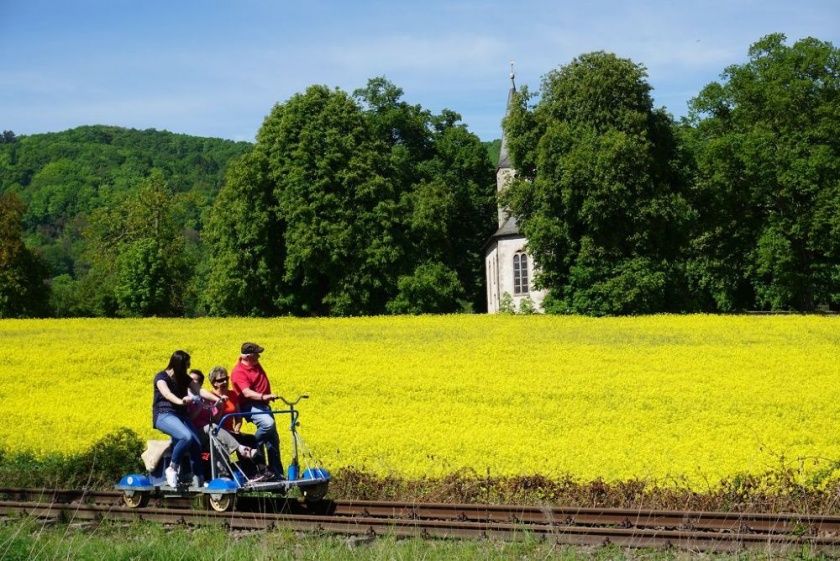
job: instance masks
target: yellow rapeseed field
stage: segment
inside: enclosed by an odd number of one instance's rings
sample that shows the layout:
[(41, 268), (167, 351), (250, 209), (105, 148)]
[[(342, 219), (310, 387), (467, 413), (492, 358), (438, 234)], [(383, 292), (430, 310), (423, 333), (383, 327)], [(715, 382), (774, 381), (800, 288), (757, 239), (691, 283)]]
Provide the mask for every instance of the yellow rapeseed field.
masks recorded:
[(152, 379), (176, 348), (190, 352), (194, 366), (207, 371), (216, 364), (232, 367), (242, 341), (255, 341), (267, 348), (262, 360), (277, 392), (290, 397), (307, 391), (312, 398), (301, 406), (302, 435), (328, 468), (352, 466), (378, 474), (438, 476), (464, 469), (483, 475), (538, 474), (613, 481), (636, 478), (703, 489), (738, 473), (762, 473), (783, 463), (813, 474), (840, 458), (840, 317), (653, 316), (636, 318), (526, 317), (476, 315), (339, 319), (142, 319), (0, 320), (0, 355), (6, 370), (0, 388), (0, 446), (13, 450), (73, 452), (82, 449), (112, 430), (125, 425), (146, 437), (162, 437), (150, 425)]

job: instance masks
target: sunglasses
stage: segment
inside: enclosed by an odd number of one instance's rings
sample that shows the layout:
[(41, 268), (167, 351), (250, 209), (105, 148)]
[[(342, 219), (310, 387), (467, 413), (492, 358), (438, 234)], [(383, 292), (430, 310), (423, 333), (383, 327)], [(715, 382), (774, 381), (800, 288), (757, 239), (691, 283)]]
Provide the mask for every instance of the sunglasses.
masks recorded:
[(213, 382), (214, 385), (226, 383), (228, 382), (228, 378), (222, 378), (224, 379), (219, 379)]

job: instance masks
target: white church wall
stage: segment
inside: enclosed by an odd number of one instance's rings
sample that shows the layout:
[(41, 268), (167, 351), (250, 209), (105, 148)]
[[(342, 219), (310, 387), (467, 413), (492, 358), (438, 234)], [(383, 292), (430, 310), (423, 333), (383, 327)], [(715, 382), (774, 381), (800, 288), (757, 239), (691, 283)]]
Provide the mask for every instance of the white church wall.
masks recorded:
[[(486, 261), (486, 270), (488, 274), (488, 313), (498, 313), (501, 300), (506, 292), (512, 297), (514, 309), (519, 311), (523, 301), (529, 298), (533, 303), (536, 311), (543, 312), (542, 304), (546, 294), (546, 290), (534, 290), (533, 285), (535, 270), (533, 257), (528, 256), (528, 273), (529, 289), (528, 293), (514, 294), (514, 283), (513, 260), (514, 255), (523, 250), (527, 240), (523, 237), (498, 240), (494, 249), (487, 254)], [(497, 275), (492, 273), (493, 269), (497, 270)]]
[(487, 279), (487, 293), (488, 313), (498, 313), (500, 303), (499, 301), (497, 265), (497, 252), (494, 247), (485, 257), (485, 268)]

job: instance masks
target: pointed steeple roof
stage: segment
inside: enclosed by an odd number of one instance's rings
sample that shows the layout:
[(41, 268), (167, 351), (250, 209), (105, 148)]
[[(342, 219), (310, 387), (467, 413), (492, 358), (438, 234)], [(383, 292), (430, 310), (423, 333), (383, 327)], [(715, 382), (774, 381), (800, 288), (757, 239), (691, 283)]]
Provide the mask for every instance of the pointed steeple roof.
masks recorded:
[[(512, 162), (508, 150), (506, 136), (503, 129), (502, 134), (499, 159), (497, 169), (508, 169), (512, 168)], [(511, 86), (507, 96), (506, 111), (505, 117), (509, 116), (514, 94), (516, 93), (515, 78), (515, 73), (513, 67), (513, 62), (511, 62), (511, 72), (510, 74)]]

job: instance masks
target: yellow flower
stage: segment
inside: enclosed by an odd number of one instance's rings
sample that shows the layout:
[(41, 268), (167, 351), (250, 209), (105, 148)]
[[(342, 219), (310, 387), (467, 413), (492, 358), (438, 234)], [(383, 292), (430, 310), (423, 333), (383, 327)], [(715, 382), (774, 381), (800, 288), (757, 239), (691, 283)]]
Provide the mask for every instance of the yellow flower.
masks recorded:
[(466, 468), (482, 475), (538, 474), (613, 481), (639, 477), (667, 485), (683, 481), (701, 491), (738, 472), (759, 474), (782, 465), (799, 468), (804, 476), (825, 474), (826, 462), (840, 459), (840, 432), (836, 428), (840, 389), (840, 317), (663, 316), (607, 318), (467, 315), (338, 319), (142, 319), (0, 320), (0, 353), (7, 374), (0, 389), (0, 447), (37, 453), (79, 451), (115, 428), (126, 426), (151, 439), (164, 437), (151, 427), (152, 380), (177, 348), (191, 353), (193, 366), (208, 372), (216, 363), (231, 369), (242, 341), (256, 341), (266, 349), (262, 359), (276, 393), (289, 397), (308, 392), (310, 399), (300, 403), (302, 436), (328, 469), (353, 466), (375, 473), (409, 477), (438, 476)]

